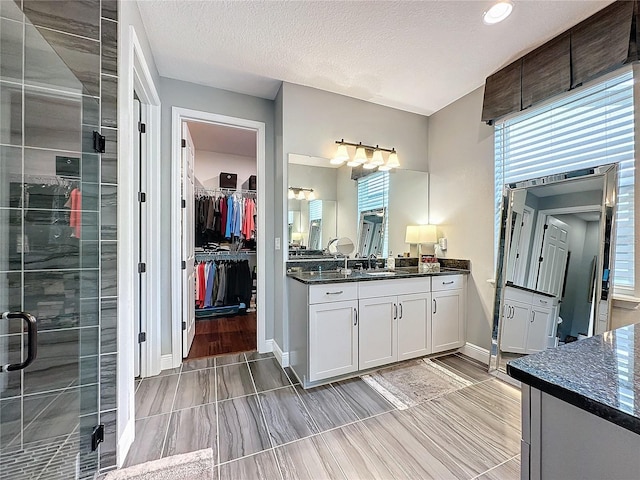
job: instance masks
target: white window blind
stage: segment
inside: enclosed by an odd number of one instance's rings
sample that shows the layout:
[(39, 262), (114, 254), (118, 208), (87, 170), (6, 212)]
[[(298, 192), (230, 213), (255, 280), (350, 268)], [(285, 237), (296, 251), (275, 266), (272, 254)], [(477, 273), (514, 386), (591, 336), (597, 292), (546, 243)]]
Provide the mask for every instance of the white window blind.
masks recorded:
[(388, 247), (388, 202), (389, 176), (388, 172), (384, 171), (368, 175), (357, 180), (358, 191), (357, 193), (359, 217), (362, 212), (375, 209), (384, 208), (386, 213), (385, 216), (384, 235), (383, 248), (383, 256), (387, 257)]
[(322, 201), (318, 200), (310, 200), (309, 203), (309, 221), (318, 220), (322, 220)]
[(617, 231), (614, 273), (614, 288), (634, 289), (634, 120), (633, 75), (631, 71), (586, 88), (543, 106), (529, 109), (516, 116), (495, 123), (495, 175), (496, 239), (499, 234), (501, 200), (503, 184), (611, 163), (619, 163), (619, 186), (616, 221)]

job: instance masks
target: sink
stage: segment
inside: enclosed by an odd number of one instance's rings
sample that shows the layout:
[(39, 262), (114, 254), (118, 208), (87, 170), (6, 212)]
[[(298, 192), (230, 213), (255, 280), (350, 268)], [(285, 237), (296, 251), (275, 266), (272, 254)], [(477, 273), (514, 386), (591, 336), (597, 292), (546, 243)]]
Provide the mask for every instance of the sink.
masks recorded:
[(392, 271), (375, 271), (373, 272), (364, 272), (365, 275), (372, 276), (383, 277), (392, 276), (396, 275), (396, 272)]

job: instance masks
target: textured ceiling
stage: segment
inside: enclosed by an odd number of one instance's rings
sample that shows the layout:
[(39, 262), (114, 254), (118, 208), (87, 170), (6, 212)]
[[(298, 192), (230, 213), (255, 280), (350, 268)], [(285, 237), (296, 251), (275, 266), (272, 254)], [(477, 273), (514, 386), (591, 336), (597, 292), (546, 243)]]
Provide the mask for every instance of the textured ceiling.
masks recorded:
[(196, 150), (200, 150), (256, 158), (257, 152), (256, 132), (253, 130), (206, 123), (192, 122), (188, 122), (189, 130)]
[(514, 0), (514, 11), (506, 21), (494, 26), (483, 25), (481, 15), (494, 0), (461, 1), (447, 0), (413, 1), (195, 1), (138, 0), (140, 9), (160, 75), (271, 99), (275, 97), (281, 81), (309, 86), (408, 111), (429, 115), (482, 85), (486, 77), (504, 65), (606, 6), (613, 0), (541, 1)]

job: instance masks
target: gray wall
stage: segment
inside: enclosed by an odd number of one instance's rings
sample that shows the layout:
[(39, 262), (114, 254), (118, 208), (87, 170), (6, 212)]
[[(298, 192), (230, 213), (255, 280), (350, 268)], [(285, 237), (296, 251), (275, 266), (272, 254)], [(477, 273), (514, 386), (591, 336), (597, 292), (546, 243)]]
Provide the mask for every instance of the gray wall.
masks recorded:
[[(172, 106), (180, 107), (263, 122), (266, 126), (266, 163), (265, 178), (267, 187), (264, 198), (266, 203), (267, 219), (266, 225), (260, 227), (259, 236), (266, 244), (266, 305), (257, 306), (266, 310), (266, 339), (272, 338), (274, 330), (274, 282), (272, 281), (274, 273), (274, 223), (271, 219), (274, 209), (274, 190), (271, 186), (276, 185), (274, 164), (275, 106), (273, 101), (181, 81), (161, 77), (159, 90), (162, 104), (161, 190), (168, 193), (163, 198), (161, 225), (162, 235), (160, 241), (162, 256), (165, 260), (161, 273), (161, 283), (163, 292), (171, 292), (171, 266), (169, 261), (171, 253), (171, 199), (169, 193), (171, 189), (171, 154)], [(171, 353), (171, 295), (164, 295), (162, 299), (162, 354)]]
[[(276, 158), (276, 168), (281, 168), (283, 183), (280, 183), (279, 170), (276, 180), (276, 196), (287, 187), (285, 167), (289, 153), (294, 153), (327, 158), (331, 158), (335, 152), (335, 141), (343, 138), (347, 141), (379, 146), (386, 148), (396, 147), (402, 167), (411, 170), (427, 171), (427, 130), (429, 121), (427, 117), (312, 88), (284, 82), (275, 102), (282, 102), (282, 150)], [(275, 266), (276, 302), (275, 316), (277, 320), (274, 339), (284, 352), (288, 350), (287, 326), (286, 321), (287, 317), (284, 262), (287, 254), (286, 249), (282, 249)], [(276, 214), (276, 230), (278, 237), (284, 233), (285, 216)], [(280, 202), (280, 213), (284, 205)]]
[(493, 128), (480, 122), (484, 88), (479, 88), (429, 117), (429, 136), (430, 208), (431, 222), (439, 225), (438, 229), (448, 240), (447, 257), (470, 259), (472, 272), (468, 282), (467, 319), (467, 342), (489, 349), (490, 344), (494, 294), (494, 287), (486, 280), (494, 278), (494, 161)]

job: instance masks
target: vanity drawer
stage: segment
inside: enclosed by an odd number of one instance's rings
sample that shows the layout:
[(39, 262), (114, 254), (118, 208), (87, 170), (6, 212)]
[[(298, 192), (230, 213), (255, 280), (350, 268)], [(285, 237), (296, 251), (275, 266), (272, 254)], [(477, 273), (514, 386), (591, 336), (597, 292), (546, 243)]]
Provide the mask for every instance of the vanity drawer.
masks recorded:
[(543, 295), (533, 294), (532, 302), (532, 306), (551, 308), (554, 304), (554, 298), (545, 296)]
[(309, 287), (309, 304), (314, 304), (325, 303), (349, 300), (357, 300), (358, 296), (358, 287), (356, 282), (351, 283), (337, 283), (333, 284), (311, 285)]
[(432, 291), (438, 291), (451, 290), (462, 289), (464, 286), (464, 275), (445, 275), (441, 276), (432, 276)]
[(386, 297), (397, 295), (426, 293), (430, 292), (430, 280), (427, 276), (422, 278), (384, 279), (359, 282), (359, 299)]
[(513, 301), (523, 303), (529, 305), (532, 303), (533, 294), (531, 291), (527, 291), (520, 289), (506, 286), (504, 290), (504, 295), (505, 301)]

